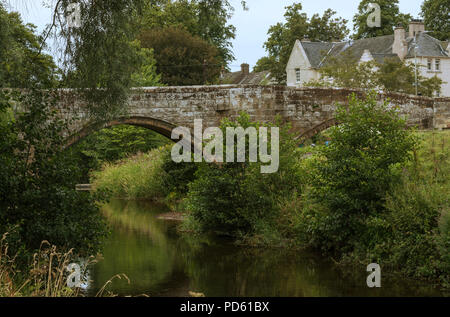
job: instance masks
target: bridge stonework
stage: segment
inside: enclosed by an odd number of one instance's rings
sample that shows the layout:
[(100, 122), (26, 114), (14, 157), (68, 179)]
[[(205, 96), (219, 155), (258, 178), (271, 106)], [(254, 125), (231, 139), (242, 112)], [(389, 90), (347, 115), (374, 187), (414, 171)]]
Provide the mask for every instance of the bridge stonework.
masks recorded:
[[(203, 119), (203, 128), (219, 126), (222, 119), (227, 118), (234, 119), (243, 111), (248, 113), (252, 120), (263, 122), (272, 122), (278, 116), (285, 122), (290, 122), (293, 130), (301, 138), (310, 137), (334, 124), (334, 113), (337, 103), (348, 104), (349, 96), (354, 93), (362, 99), (365, 95), (364, 91), (345, 89), (319, 88), (294, 88), (282, 86), (238, 86), (226, 85), (222, 86), (162, 87), (134, 89), (127, 104), (127, 115), (110, 122), (95, 122), (90, 119), (83, 103), (76, 95), (74, 91), (65, 90), (59, 106), (62, 116), (73, 120), (71, 127), (72, 134), (68, 141), (69, 146), (89, 134), (104, 127), (120, 124), (130, 124), (149, 128), (170, 138), (172, 129), (179, 126), (193, 128), (194, 119)], [(398, 106), (401, 114), (407, 116), (408, 125), (417, 126), (422, 129), (445, 129), (450, 128), (450, 98), (432, 98), (391, 93), (377, 95), (379, 102), (389, 99), (391, 105)]]

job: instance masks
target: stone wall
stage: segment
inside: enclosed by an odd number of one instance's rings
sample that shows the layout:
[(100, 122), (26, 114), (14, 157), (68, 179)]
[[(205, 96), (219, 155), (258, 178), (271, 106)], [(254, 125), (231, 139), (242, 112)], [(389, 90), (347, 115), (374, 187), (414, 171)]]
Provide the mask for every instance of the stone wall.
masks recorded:
[[(127, 106), (128, 114), (112, 122), (101, 122), (89, 120), (86, 110), (83, 104), (73, 91), (67, 90), (63, 91), (64, 98), (59, 107), (64, 117), (74, 119), (72, 125), (73, 134), (70, 143), (74, 142), (93, 131), (104, 127), (122, 123), (143, 126), (152, 129), (169, 137), (173, 128), (178, 126), (193, 127), (194, 119), (204, 119), (204, 128), (218, 126), (223, 118), (237, 118), (242, 111), (248, 112), (252, 120), (264, 122), (274, 121), (278, 115), (284, 122), (290, 122), (294, 131), (300, 136), (310, 136), (334, 124), (334, 112), (337, 103), (347, 104), (349, 96), (354, 93), (362, 99), (365, 95), (364, 91), (344, 89), (316, 88), (297, 88), (281, 86), (242, 86), (226, 85), (220, 86), (163, 87), (134, 89)], [(389, 98), (391, 106), (398, 106), (400, 113), (406, 116), (409, 125), (418, 127), (422, 129), (437, 128), (450, 128), (450, 98), (431, 98), (392, 93), (379, 95), (378, 99), (380, 103)]]

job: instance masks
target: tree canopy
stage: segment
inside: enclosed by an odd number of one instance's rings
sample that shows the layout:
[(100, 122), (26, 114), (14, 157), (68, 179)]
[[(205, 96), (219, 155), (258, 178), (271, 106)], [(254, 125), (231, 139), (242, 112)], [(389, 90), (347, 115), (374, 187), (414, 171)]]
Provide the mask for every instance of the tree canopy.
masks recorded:
[(174, 86), (185, 85), (197, 85), (211, 83), (217, 79), (222, 67), (219, 50), (214, 46), (197, 36), (194, 36), (184, 29), (176, 27), (166, 27), (168, 28), (150, 29), (143, 32), (140, 37), (141, 42), (143, 47), (153, 48), (156, 60), (157, 71), (162, 75), (161, 81), (165, 84)]
[(381, 12), (381, 27), (369, 27), (367, 23), (367, 18), (371, 12), (368, 8), (369, 3), (375, 2), (371, 0), (362, 0), (358, 7), (358, 12), (353, 19), (355, 32), (352, 37), (355, 39), (369, 38), (374, 37), (393, 34), (394, 28), (399, 25), (401, 25), (405, 28), (407, 28), (409, 23), (412, 18), (411, 15), (400, 13), (398, 2), (398, 0), (377, 0), (376, 3), (380, 6)]
[(8, 13), (0, 2), (0, 86), (4, 87), (25, 88), (33, 85), (44, 88), (54, 87), (57, 82), (56, 67), (51, 56), (41, 53), (40, 48), (41, 39), (35, 33), (35, 27), (30, 24), (24, 24), (17, 12)]
[(271, 66), (266, 66), (279, 83), (284, 83), (286, 79), (285, 69), (293, 46), (297, 39), (309, 38), (312, 41), (335, 41), (342, 40), (350, 33), (346, 26), (347, 21), (339, 17), (335, 17), (336, 12), (329, 9), (324, 12), (322, 16), (315, 14), (309, 19), (306, 13), (302, 12), (302, 7), (301, 3), (296, 3), (286, 7), (286, 11), (284, 15), (286, 21), (283, 23), (278, 23), (270, 27), (268, 33), (269, 37), (264, 45), (269, 57), (264, 60), (264, 64)]
[(450, 21), (449, 17), (450, 13), (450, 5), (448, 0), (425, 0), (421, 7), (421, 15), (424, 19), (425, 25), (427, 30), (431, 31), (430, 35), (440, 40), (444, 41), (450, 39)]
[[(142, 25), (143, 29), (163, 28), (172, 26), (184, 29), (194, 36), (197, 36), (214, 46), (220, 51), (221, 62), (225, 65), (235, 59), (232, 49), (231, 40), (235, 38), (236, 28), (232, 25), (228, 24), (228, 20), (233, 16), (234, 9), (229, 0), (181, 0), (177, 1), (163, 0), (159, 0), (154, 2), (150, 2), (146, 7), (143, 14)], [(240, 3), (246, 8), (245, 0)]]

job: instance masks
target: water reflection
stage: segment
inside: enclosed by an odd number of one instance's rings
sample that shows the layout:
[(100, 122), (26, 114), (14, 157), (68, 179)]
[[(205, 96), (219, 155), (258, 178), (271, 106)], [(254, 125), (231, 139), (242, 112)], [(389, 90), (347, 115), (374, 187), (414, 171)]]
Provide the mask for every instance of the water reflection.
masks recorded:
[(104, 211), (110, 221), (113, 229), (112, 234), (104, 250), (104, 259), (93, 268), (92, 275), (94, 282), (89, 293), (94, 294), (105, 282), (118, 273), (124, 273), (132, 280), (130, 285), (124, 280), (115, 280), (109, 289), (118, 295), (188, 296), (189, 291), (201, 292), (208, 296), (286, 296), (290, 297), (313, 296), (440, 296), (440, 292), (428, 285), (420, 285), (415, 281), (407, 281), (383, 276), (381, 289), (367, 289), (365, 267), (361, 266), (360, 274), (344, 275), (331, 263), (311, 254), (286, 250), (240, 248), (225, 240), (209, 236), (177, 235), (175, 223), (157, 219), (158, 214), (168, 212), (165, 206), (152, 203), (114, 201), (104, 207)]

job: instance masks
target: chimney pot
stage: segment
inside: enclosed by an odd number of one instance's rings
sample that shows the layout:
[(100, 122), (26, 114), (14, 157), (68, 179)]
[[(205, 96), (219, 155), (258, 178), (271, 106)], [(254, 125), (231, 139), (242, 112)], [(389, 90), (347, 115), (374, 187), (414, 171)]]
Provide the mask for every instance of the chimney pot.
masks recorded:
[(409, 24), (409, 28), (408, 26), (409, 32), (408, 37), (412, 38), (413, 37), (414, 37), (421, 32), (424, 32), (425, 30), (425, 26), (423, 21), (419, 19), (413, 19)]
[(249, 64), (244, 63), (242, 64), (241, 65), (241, 71), (244, 75), (248, 75), (249, 73)]
[(403, 60), (407, 53), (407, 45), (405, 37), (406, 33), (404, 28), (400, 26), (399, 26), (395, 28), (394, 33), (394, 41), (392, 50), (394, 54), (397, 54), (401, 60)]

